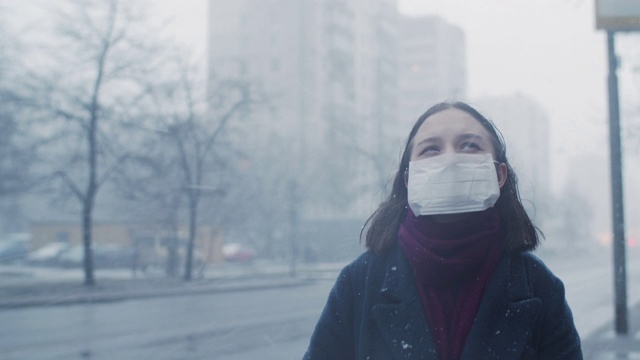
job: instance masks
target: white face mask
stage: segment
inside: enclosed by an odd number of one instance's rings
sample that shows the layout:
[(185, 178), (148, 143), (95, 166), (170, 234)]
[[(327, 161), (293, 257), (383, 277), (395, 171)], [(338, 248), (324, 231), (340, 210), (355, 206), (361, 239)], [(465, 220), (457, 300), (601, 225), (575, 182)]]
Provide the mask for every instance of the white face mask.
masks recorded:
[(460, 154), (456, 153), (439, 155), (432, 157), (409, 162), (408, 185), (408, 199), (409, 205), (416, 216), (423, 215), (450, 214), (480, 211), (490, 208), (496, 203), (500, 193), (495, 165), (491, 154)]

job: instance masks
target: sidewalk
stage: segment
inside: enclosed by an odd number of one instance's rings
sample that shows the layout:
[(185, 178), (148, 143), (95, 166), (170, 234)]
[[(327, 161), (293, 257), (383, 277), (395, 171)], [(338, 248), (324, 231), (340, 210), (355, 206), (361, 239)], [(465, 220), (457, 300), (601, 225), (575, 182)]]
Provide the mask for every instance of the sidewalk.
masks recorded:
[(629, 308), (629, 331), (627, 336), (616, 336), (613, 326), (613, 320), (595, 332), (589, 337), (582, 340), (584, 356), (584, 360), (618, 360), (622, 359), (627, 360), (640, 360), (640, 302)]
[(0, 266), (0, 309), (22, 307), (45, 306), (106, 302), (155, 297), (180, 296), (209, 293), (303, 286), (323, 278), (336, 278), (339, 265), (324, 264), (308, 268), (299, 268), (295, 277), (290, 276), (289, 268), (285, 265), (234, 265), (213, 267), (201, 273), (194, 271), (193, 280), (186, 282), (180, 278), (166, 278), (161, 271), (134, 274), (129, 270), (96, 270), (96, 285), (92, 287), (83, 286), (83, 272), (79, 269), (36, 268), (20, 266)]

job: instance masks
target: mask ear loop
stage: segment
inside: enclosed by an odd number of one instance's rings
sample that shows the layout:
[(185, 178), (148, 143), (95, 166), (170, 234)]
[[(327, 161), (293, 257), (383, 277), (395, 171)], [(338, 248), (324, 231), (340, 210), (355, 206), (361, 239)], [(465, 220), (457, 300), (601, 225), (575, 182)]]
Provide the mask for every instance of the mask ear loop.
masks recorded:
[(404, 179), (405, 187), (408, 187), (408, 169), (405, 169), (404, 175)]
[[(503, 164), (504, 163), (494, 160), (493, 160), (495, 167), (496, 165), (496, 170), (497, 170), (499, 165)], [(498, 176), (498, 181), (500, 182), (501, 180)]]

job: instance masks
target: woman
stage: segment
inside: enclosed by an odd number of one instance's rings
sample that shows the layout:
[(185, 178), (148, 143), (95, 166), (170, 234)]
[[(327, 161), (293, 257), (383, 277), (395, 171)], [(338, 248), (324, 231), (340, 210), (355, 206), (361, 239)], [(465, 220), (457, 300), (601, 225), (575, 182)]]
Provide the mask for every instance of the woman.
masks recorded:
[(313, 334), (304, 359), (582, 359), (580, 341), (565, 297), (563, 284), (540, 260), (530, 253), (539, 244), (537, 230), (525, 211), (519, 198), (516, 176), (507, 160), (505, 145), (492, 123), (466, 103), (438, 103), (420, 117), (411, 131), (390, 194), (369, 219), (365, 238), (368, 251), (342, 270), (334, 286)]

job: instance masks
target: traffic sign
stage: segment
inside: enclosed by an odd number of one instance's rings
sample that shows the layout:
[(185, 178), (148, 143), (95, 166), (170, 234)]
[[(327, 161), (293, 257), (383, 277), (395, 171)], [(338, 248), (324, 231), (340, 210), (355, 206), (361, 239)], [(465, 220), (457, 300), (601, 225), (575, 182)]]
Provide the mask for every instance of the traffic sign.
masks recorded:
[(640, 1), (636, 0), (596, 0), (595, 8), (596, 12), (596, 29), (600, 30), (615, 31), (636, 31), (640, 30)]

